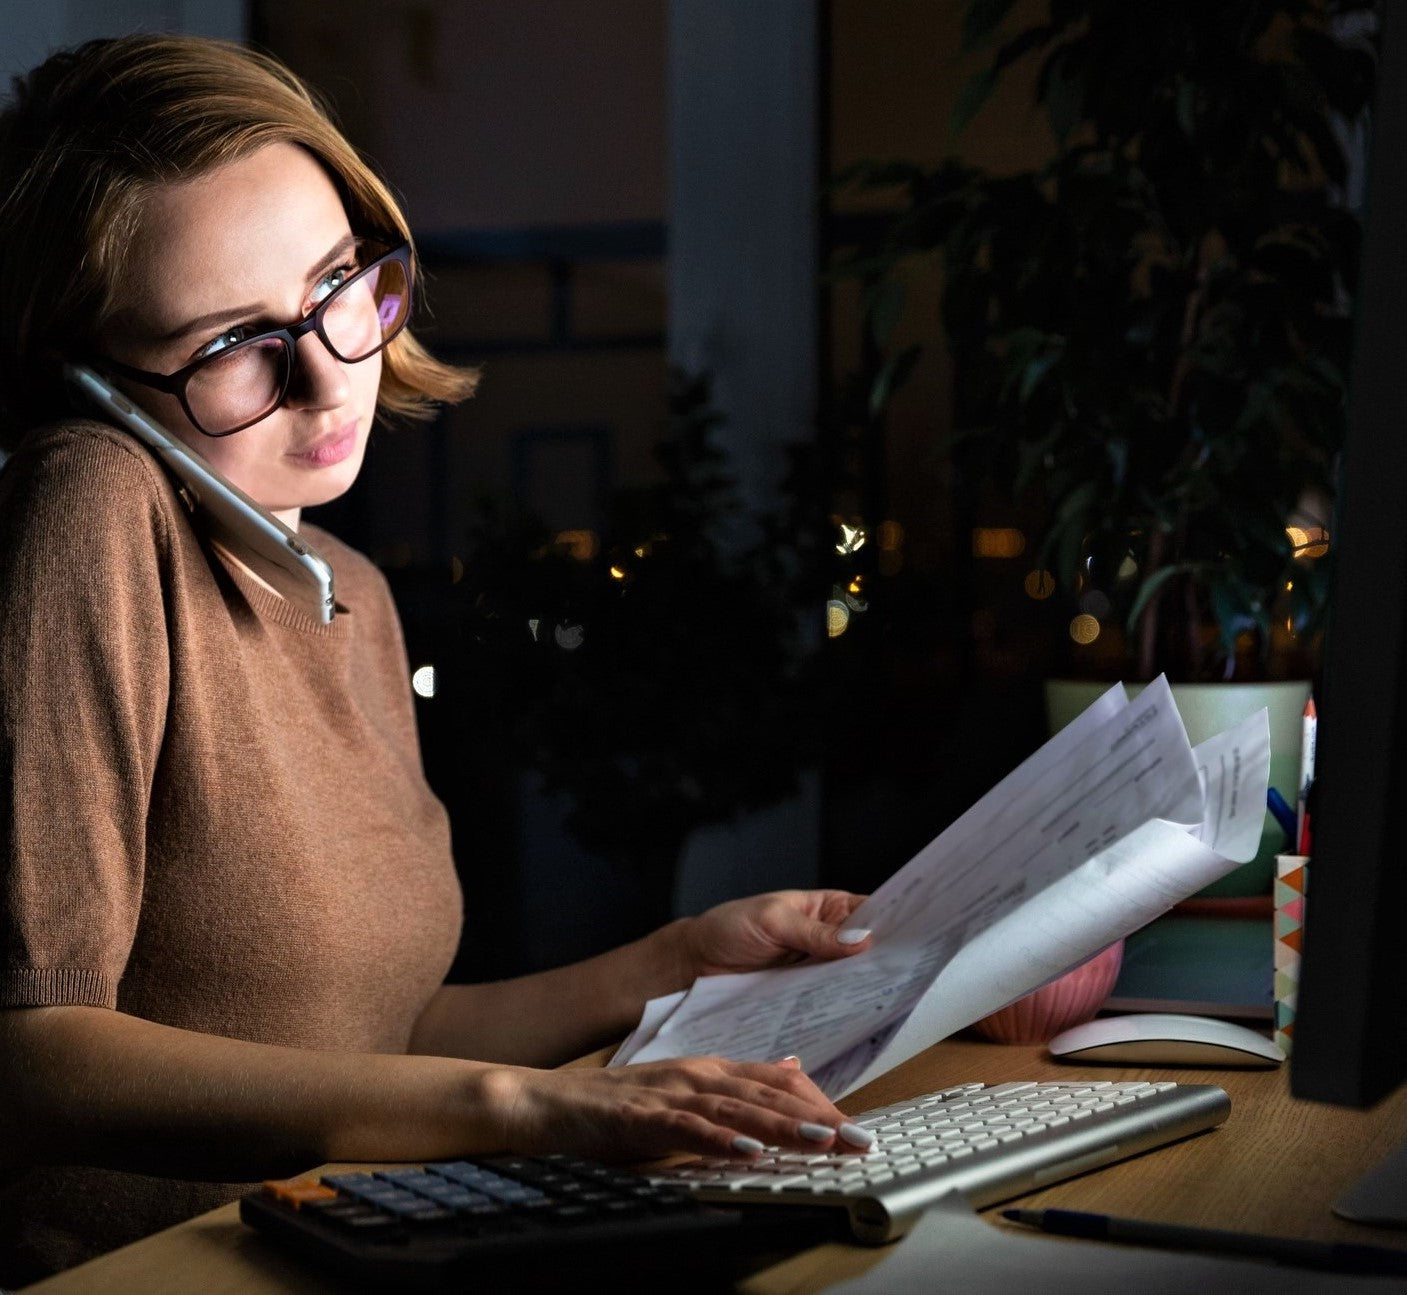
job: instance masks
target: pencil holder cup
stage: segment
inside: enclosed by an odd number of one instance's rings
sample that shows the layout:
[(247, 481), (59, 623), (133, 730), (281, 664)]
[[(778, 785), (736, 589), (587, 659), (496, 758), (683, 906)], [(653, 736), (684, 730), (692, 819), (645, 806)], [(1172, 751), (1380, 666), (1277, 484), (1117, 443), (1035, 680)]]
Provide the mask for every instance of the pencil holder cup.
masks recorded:
[(1292, 1050), (1309, 866), (1307, 856), (1282, 854), (1277, 856), (1277, 873), (1274, 885), (1274, 932), (1273, 963), (1274, 1004), (1274, 1041), (1288, 1057)]
[(1066, 1029), (1093, 1019), (1107, 999), (1117, 980), (1122, 962), (1124, 943), (1121, 939), (1076, 967), (996, 1012), (976, 1022), (972, 1028), (978, 1035), (992, 1041), (1006, 1043), (1045, 1043)]

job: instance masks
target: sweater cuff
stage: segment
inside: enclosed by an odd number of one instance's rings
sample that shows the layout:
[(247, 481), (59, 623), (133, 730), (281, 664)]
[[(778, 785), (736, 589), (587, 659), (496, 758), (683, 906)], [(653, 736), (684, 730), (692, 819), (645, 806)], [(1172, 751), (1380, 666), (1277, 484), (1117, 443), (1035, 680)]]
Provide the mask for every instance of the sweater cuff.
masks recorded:
[(9, 967), (0, 972), (0, 1008), (31, 1006), (76, 1005), (115, 1008), (117, 1001), (117, 981), (104, 973), (88, 969)]

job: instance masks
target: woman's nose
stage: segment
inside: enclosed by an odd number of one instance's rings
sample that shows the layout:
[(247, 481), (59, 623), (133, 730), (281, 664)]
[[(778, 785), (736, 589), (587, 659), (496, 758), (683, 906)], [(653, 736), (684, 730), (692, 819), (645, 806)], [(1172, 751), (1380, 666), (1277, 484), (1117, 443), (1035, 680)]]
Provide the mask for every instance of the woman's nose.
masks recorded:
[(294, 355), (294, 368), (285, 404), (306, 408), (334, 408), (346, 401), (350, 393), (350, 385), (344, 362), (332, 354), (315, 331), (311, 331), (296, 341)]

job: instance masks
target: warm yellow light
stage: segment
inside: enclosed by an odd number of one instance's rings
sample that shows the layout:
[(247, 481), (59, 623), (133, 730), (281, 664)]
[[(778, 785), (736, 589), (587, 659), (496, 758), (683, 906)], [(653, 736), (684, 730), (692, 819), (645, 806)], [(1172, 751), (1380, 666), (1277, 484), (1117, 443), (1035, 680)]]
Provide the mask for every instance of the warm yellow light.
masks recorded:
[(612, 565), (609, 569), (609, 573), (615, 580), (623, 580), (626, 576), (625, 570), (616, 565)]
[(461, 559), (457, 555), (451, 557), (451, 583), (458, 584), (462, 578), (464, 573), (464, 565)]
[(856, 575), (851, 581), (848, 587), (849, 592), (857, 595), (862, 592), (862, 578)]
[(1053, 576), (1049, 571), (1042, 569), (1029, 571), (1024, 580), (1024, 589), (1028, 596), (1036, 600), (1043, 600), (1051, 596), (1055, 589), (1055, 581)]
[(1101, 632), (1100, 622), (1093, 616), (1086, 613), (1078, 615), (1071, 620), (1069, 627), (1069, 635), (1077, 644), (1087, 645), (1095, 641)]
[(1286, 534), (1290, 541), (1294, 555), (1298, 558), (1311, 559), (1320, 557), (1327, 553), (1329, 546), (1329, 535), (1326, 529), (1320, 526), (1286, 526)]
[(588, 561), (596, 556), (599, 549), (599, 541), (594, 531), (581, 529), (569, 529), (558, 532), (555, 538), (557, 544), (567, 547), (572, 558), (579, 561)]
[(1002, 559), (1019, 556), (1024, 550), (1026, 541), (1023, 532), (1014, 528), (986, 527), (973, 528), (972, 537), (973, 553), (975, 557)]
[(864, 546), (868, 537), (864, 527), (858, 524), (854, 526), (844, 523), (840, 523), (840, 541), (836, 546), (836, 552), (841, 555), (849, 555), (854, 553)]
[(832, 599), (827, 602), (826, 607), (827, 629), (828, 637), (835, 638), (844, 633), (848, 627), (850, 616), (849, 610), (842, 601)]

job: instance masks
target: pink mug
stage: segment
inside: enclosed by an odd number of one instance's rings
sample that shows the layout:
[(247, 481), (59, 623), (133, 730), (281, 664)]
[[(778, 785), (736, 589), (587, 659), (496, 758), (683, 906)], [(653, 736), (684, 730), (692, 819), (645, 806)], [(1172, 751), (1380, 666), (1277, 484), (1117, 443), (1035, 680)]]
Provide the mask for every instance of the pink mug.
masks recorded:
[(1066, 1029), (1094, 1018), (1112, 991), (1121, 967), (1124, 941), (1120, 939), (1083, 963), (1005, 1007), (975, 1023), (973, 1029), (981, 1036), (992, 1041), (1006, 1043), (1044, 1043)]

